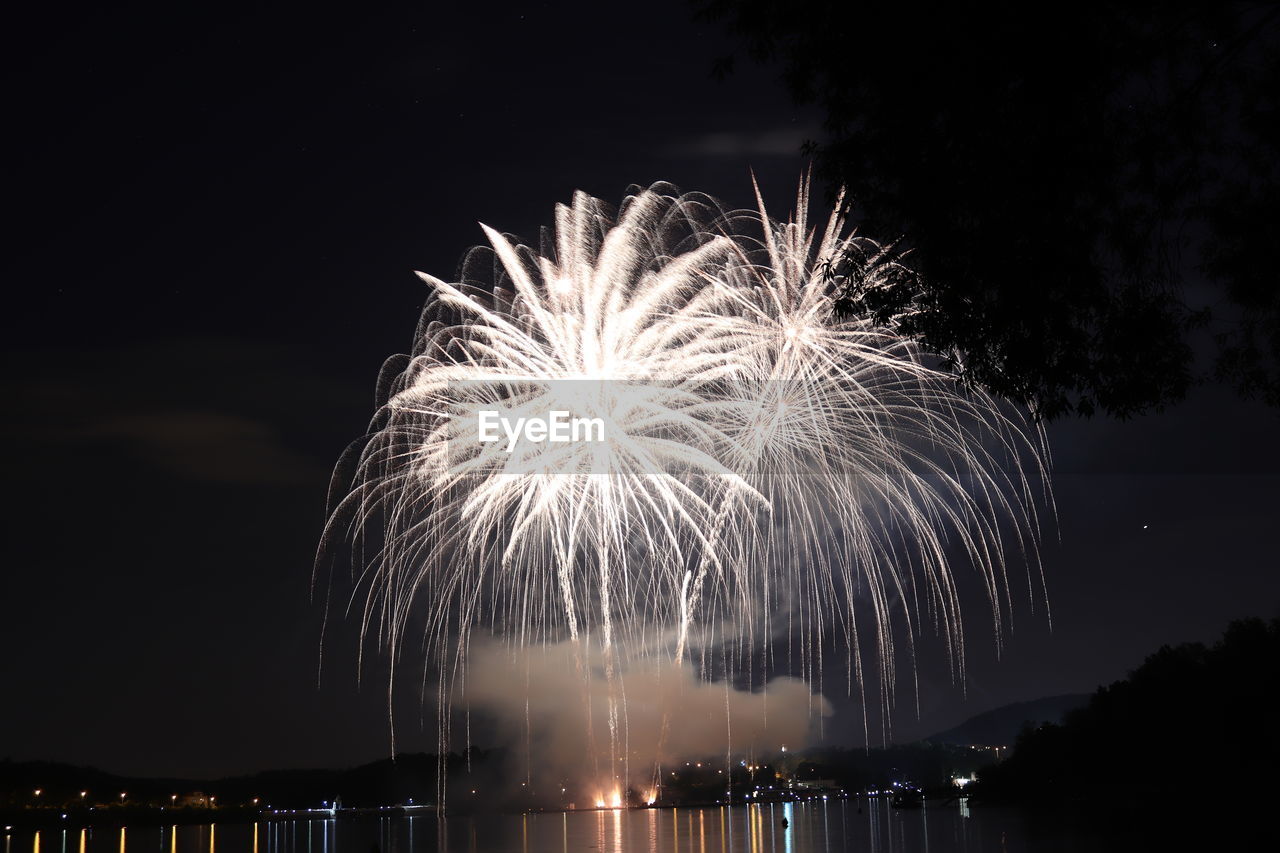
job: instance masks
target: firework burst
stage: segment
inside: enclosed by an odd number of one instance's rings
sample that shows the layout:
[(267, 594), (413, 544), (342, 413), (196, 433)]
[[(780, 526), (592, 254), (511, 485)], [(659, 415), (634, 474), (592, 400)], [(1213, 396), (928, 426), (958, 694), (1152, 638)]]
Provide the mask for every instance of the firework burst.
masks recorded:
[[(1047, 473), (1041, 437), (1013, 411), (975, 389), (963, 388), (912, 341), (864, 317), (838, 316), (834, 304), (849, 274), (869, 288), (903, 269), (895, 254), (849, 231), (838, 211), (819, 230), (808, 222), (808, 187), (803, 183), (794, 215), (780, 223), (765, 211), (726, 211), (710, 198), (659, 185), (631, 193), (616, 212), (584, 193), (556, 209), (555, 223), (535, 250), (485, 226), (489, 246), (467, 254), (457, 283), (422, 275), (432, 290), (409, 357), (388, 362), (376, 418), (348, 464), (339, 466), (326, 542), (354, 542), (362, 632), (397, 660), (407, 639), (422, 639), (442, 709), (464, 684), (469, 643), (476, 630), (500, 637), (513, 649), (567, 642), (575, 648), (582, 678), (604, 678), (611, 778), (627, 777), (625, 670), (639, 663), (682, 666), (691, 653), (719, 655), (721, 676), (763, 677), (782, 638), (807, 681), (820, 680), (828, 637), (843, 641), (849, 688), (865, 684), (864, 658), (873, 659), (884, 704), (893, 697), (895, 635), (911, 645), (926, 624), (942, 635), (957, 677), (963, 678), (963, 625), (952, 565), (970, 563), (983, 581), (998, 639), (1010, 609), (1006, 567), (1016, 560), (1036, 572), (1037, 506), (1047, 502)], [(557, 413), (600, 427), (593, 440), (555, 442), (526, 431), (507, 442), (486, 440), (483, 412), (520, 425)]]

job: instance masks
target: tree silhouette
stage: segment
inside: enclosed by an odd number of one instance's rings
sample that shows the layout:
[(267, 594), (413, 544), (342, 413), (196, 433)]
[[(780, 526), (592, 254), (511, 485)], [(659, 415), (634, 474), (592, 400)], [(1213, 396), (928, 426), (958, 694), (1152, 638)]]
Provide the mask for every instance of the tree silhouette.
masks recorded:
[[(749, 56), (778, 66), (793, 96), (823, 109), (827, 141), (810, 144), (821, 176), (848, 189), (854, 212), (875, 237), (901, 240), (919, 274), (873, 292), (843, 279), (843, 310), (867, 311), (917, 337), (963, 377), (1030, 406), (1042, 417), (1099, 411), (1123, 417), (1177, 402), (1201, 375), (1192, 346), (1194, 330), (1212, 322), (1214, 370), (1244, 392), (1280, 405), (1280, 288), (1276, 287), (1279, 158), (1276, 103), (1280, 84), (1280, 10), (1267, 5), (1189, 3), (1089, 4), (1047, 8), (1017, 3), (918, 5), (825, 0), (694, 0), (700, 17), (723, 22), (741, 37)], [(716, 72), (730, 75), (735, 57), (718, 60)]]
[[(1223, 832), (1222, 813), (1209, 807), (1230, 804), (1230, 830), (1249, 836), (1280, 836), (1270, 810), (1280, 758), (1280, 732), (1276, 725), (1276, 701), (1280, 694), (1280, 619), (1267, 623), (1257, 619), (1232, 622), (1219, 642), (1209, 646), (1198, 643), (1161, 647), (1128, 677), (1097, 691), (1085, 707), (1069, 713), (1061, 726), (1047, 725), (1024, 731), (1007, 761), (979, 772), (979, 795), (986, 799), (1041, 804), (1108, 806), (1133, 811), (1152, 810), (1157, 815), (1181, 809), (1192, 797), (1201, 816), (1212, 822), (1214, 834)], [(1195, 821), (1167, 825), (1182, 831)]]

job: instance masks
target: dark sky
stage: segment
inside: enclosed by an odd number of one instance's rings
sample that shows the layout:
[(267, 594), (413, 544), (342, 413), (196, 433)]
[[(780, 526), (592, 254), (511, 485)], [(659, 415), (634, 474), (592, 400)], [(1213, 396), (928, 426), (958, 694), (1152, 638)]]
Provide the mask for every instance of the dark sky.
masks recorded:
[[(629, 184), (665, 180), (747, 204), (750, 167), (781, 210), (806, 166), (799, 145), (821, 131), (816, 114), (794, 108), (770, 72), (745, 66), (724, 83), (709, 68), (732, 44), (715, 29), (692, 24), (683, 4), (665, 1), (639, 4), (415, 4), (412, 10), (331, 12), (315, 4), (290, 12), (118, 4), (9, 19), (1, 52), (5, 99), (4, 387), (7, 506), (0, 598), (0, 757), (63, 759), (124, 773), (210, 776), (282, 766), (344, 765), (384, 757), (389, 745), (378, 673), (356, 690), (353, 625), (332, 633), (323, 684), (316, 688), (320, 611), (307, 596), (330, 466), (371, 415), (374, 380), (383, 357), (407, 348), (425, 294), (412, 269), (450, 276), (463, 249), (481, 240), (477, 220), (529, 237), (576, 188), (616, 202)], [(919, 721), (905, 704), (896, 721), (900, 737), (923, 735), (1004, 702), (1086, 690), (1121, 676), (1161, 643), (1214, 637), (1232, 617), (1280, 615), (1280, 582), (1274, 545), (1280, 481), (1280, 414), (1209, 386), (1176, 410), (1130, 421), (1068, 422), (1052, 426), (1060, 530), (1044, 547), (1054, 626), (1023, 608), (999, 661), (981, 609), (969, 611), (971, 666), (967, 695), (939, 675), (940, 645), (925, 644)], [(402, 749), (432, 749), (435, 734), (400, 728)], [(829, 722), (829, 738), (856, 739), (849, 718)]]

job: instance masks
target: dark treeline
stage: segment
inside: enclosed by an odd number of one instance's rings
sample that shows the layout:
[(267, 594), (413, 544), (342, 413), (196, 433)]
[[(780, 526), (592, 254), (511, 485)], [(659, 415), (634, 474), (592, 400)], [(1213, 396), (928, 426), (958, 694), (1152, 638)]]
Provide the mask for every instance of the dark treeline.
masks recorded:
[[(131, 808), (162, 807), (190, 803), (193, 793), (203, 794), (205, 808), (270, 807), (281, 809), (317, 808), (340, 797), (344, 807), (362, 808), (410, 802), (432, 803), (437, 800), (440, 764), (434, 754), (399, 754), (394, 761), (390, 758), (347, 769), (276, 770), (216, 780), (122, 777), (96, 769), (50, 762), (26, 762), (0, 761), (0, 809), (53, 808)], [(493, 751), (473, 750), (470, 755), (451, 754), (446, 762), (450, 779), (465, 777), (474, 782), (496, 775), (495, 766), (502, 762)]]
[(1223, 820), (1232, 828), (1252, 834), (1279, 835), (1270, 814), (1280, 789), (1280, 731), (1277, 703), (1280, 692), (1280, 620), (1254, 620), (1233, 622), (1219, 642), (1208, 646), (1197, 642), (1159, 649), (1126, 679), (1099, 689), (1085, 707), (1069, 713), (1062, 725), (1046, 725), (1024, 731), (1007, 761), (981, 771), (978, 792), (984, 801), (1087, 808), (1113, 816), (1154, 809), (1179, 814), (1163, 828), (1182, 832), (1185, 820), (1198, 825)]
[(829, 780), (850, 793), (889, 789), (894, 783), (915, 785), (928, 789), (949, 788), (956, 777), (967, 777), (992, 762), (996, 755), (993, 749), (921, 742), (868, 750), (859, 748), (849, 749), (835, 748), (810, 750), (794, 772), (797, 781)]

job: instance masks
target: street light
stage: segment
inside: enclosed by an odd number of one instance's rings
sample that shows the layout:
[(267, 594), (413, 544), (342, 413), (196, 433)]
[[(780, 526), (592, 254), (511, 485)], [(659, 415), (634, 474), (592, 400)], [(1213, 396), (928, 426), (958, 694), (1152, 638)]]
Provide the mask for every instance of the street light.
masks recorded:
[(126, 796), (126, 792), (121, 792), (120, 795), (120, 800), (122, 804), (124, 803)]

